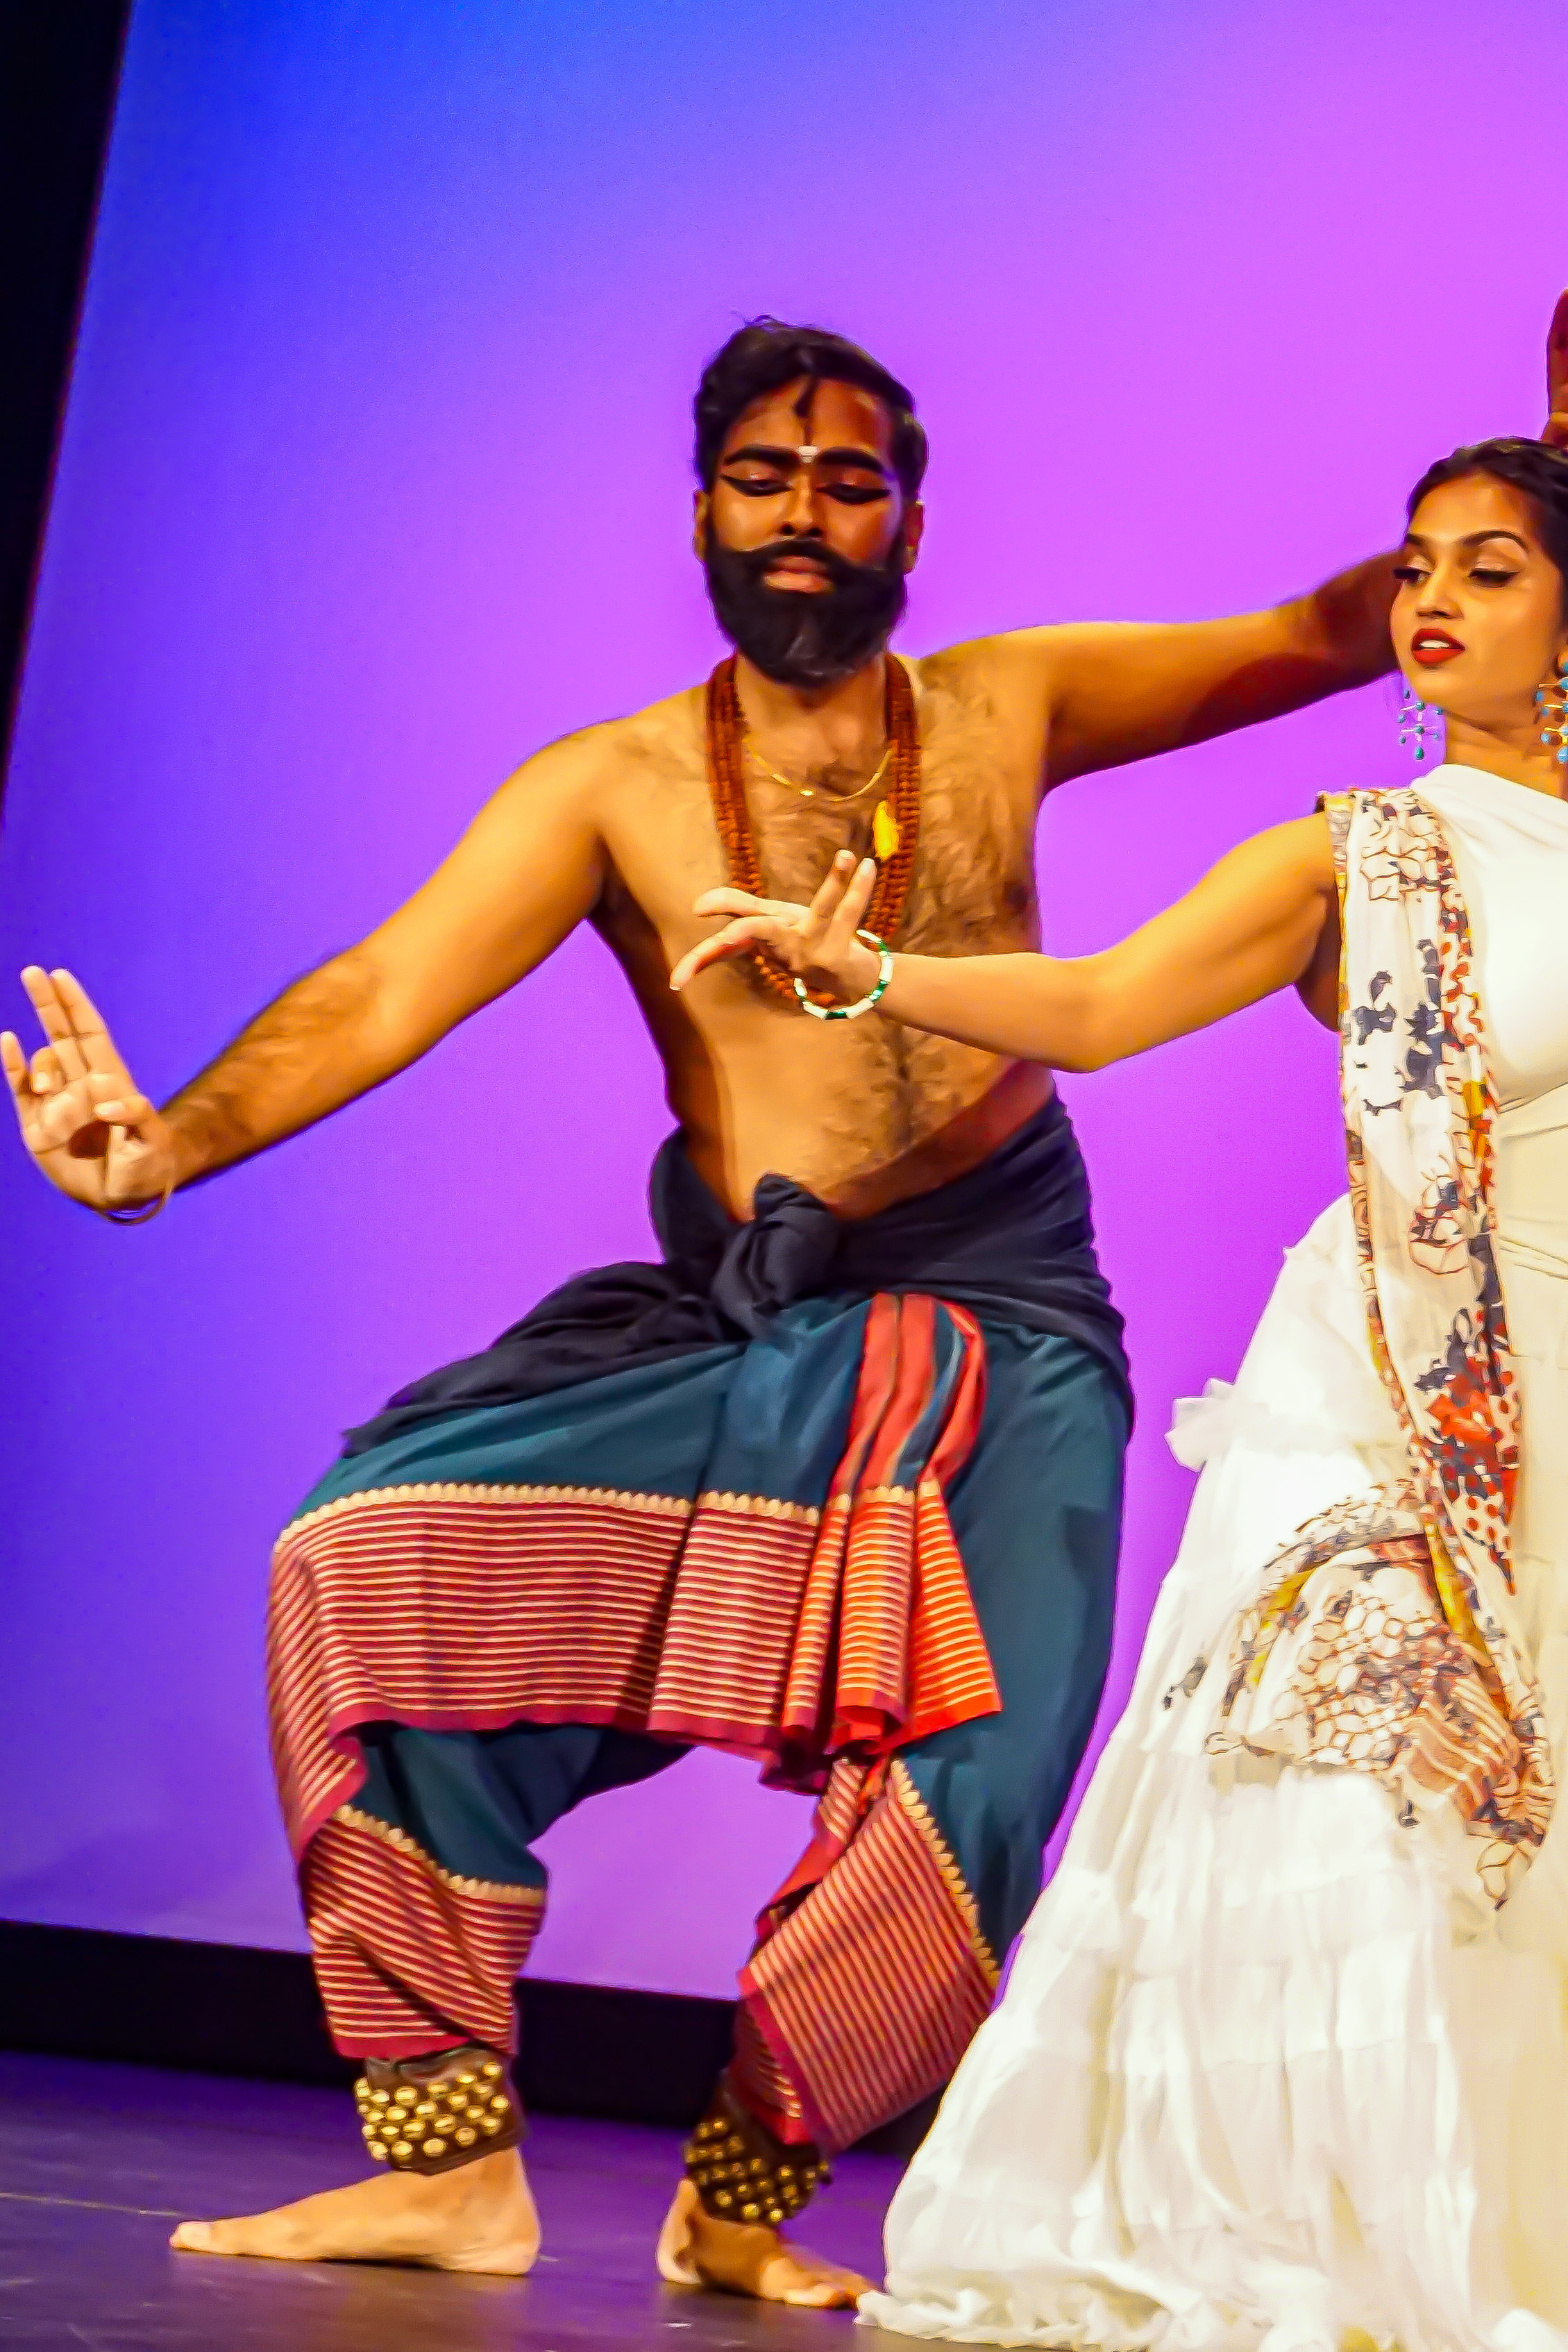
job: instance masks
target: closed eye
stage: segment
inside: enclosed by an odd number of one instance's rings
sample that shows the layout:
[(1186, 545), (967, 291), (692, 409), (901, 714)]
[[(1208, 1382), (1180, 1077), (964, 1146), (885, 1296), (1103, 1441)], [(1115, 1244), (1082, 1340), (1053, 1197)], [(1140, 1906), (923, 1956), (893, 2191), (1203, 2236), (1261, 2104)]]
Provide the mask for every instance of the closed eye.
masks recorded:
[(780, 476), (741, 476), (726, 473), (722, 478), (727, 485), (745, 496), (755, 498), (771, 497), (783, 494), (788, 488), (788, 482)]
[[(832, 480), (818, 484), (821, 494), (842, 504), (856, 506), (884, 501), (891, 496), (887, 485), (877, 481)], [(726, 472), (722, 478), (727, 486), (745, 496), (757, 499), (784, 495), (789, 486), (786, 478), (775, 474), (745, 476)]]

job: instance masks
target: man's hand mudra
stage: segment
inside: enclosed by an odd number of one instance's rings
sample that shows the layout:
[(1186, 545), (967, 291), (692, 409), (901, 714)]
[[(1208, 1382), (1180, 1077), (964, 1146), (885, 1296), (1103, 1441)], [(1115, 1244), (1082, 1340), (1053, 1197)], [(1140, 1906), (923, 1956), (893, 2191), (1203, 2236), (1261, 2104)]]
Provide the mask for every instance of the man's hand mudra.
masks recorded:
[(28, 1059), (14, 1032), (0, 1033), (0, 1055), (14, 1099), (23, 1142), (46, 1177), (68, 1197), (100, 1213), (160, 1202), (177, 1180), (177, 1157), (174, 1132), (133, 1082), (92, 1002), (69, 972), (29, 967), (21, 977), (47, 1041)]
[(758, 946), (765, 947), (813, 993), (829, 994), (842, 1003), (856, 1003), (875, 986), (879, 966), (878, 955), (857, 938), (875, 885), (877, 867), (871, 858), (857, 864), (851, 851), (841, 851), (810, 905), (763, 898), (729, 887), (710, 891), (696, 899), (694, 911), (702, 916), (727, 915), (737, 919), (683, 956), (671, 973), (670, 986), (678, 992), (706, 968)]

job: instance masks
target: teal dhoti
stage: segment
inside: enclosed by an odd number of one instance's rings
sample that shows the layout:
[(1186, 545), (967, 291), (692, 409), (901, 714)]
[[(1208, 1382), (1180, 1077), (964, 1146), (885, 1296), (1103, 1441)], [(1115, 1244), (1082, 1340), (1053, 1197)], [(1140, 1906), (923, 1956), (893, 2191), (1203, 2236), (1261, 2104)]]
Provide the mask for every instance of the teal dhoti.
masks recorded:
[[(395, 2060), (472, 2042), (512, 2045), (512, 1985), (543, 1918), (547, 1876), (532, 1848), (550, 1824), (591, 1795), (653, 1775), (699, 1742), (755, 1759), (768, 1782), (817, 1795), (811, 1843), (758, 1917), (758, 1942), (741, 1979), (732, 2085), (779, 2139), (841, 2147), (945, 2082), (989, 2005), (1002, 1957), (1039, 1892), (1041, 1857), (1091, 1729), (1109, 1655), (1128, 1400), (1116, 1324), (1092, 1259), (1080, 1162), (1055, 1104), (972, 1175), (925, 1197), (890, 1238), (884, 1219), (844, 1228), (791, 1186), (699, 1266), (638, 1270), (636, 1361), (616, 1364), (626, 1328), (564, 1293), (490, 1353), (397, 1400), (310, 1496), (277, 1550), (271, 1641), (275, 1751), (325, 2002), (340, 2049)], [(689, 1230), (695, 1180), (676, 1171)]]

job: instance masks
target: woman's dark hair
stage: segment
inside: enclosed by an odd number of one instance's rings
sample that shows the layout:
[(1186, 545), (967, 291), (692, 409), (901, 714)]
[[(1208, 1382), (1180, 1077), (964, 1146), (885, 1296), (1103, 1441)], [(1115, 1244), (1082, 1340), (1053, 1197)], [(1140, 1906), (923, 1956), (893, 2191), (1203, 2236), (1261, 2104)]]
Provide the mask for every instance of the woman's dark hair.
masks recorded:
[(748, 322), (729, 339), (705, 367), (695, 401), (695, 469), (705, 489), (713, 488), (723, 444), (734, 421), (758, 398), (800, 378), (851, 383), (871, 393), (888, 409), (892, 421), (891, 460), (906, 497), (917, 494), (928, 459), (926, 436), (914, 412), (913, 397), (907, 387), (859, 346), (831, 331), (763, 317)]
[(1410, 493), (1406, 518), (1412, 521), (1420, 504), (1432, 491), (1447, 483), (1481, 474), (1508, 484), (1530, 499), (1535, 509), (1542, 545), (1563, 580), (1564, 602), (1568, 604), (1568, 453), (1541, 441), (1504, 437), (1463, 446), (1429, 467)]

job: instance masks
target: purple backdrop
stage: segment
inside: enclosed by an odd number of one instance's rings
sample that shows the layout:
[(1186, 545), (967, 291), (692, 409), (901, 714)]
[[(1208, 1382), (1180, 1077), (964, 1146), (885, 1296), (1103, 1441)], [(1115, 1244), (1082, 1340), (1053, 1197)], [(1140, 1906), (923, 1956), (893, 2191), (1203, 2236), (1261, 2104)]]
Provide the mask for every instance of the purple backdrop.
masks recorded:
[[(69, 961), (99, 994), (147, 1087), (167, 1090), (278, 984), (359, 932), (423, 875), (490, 784), (542, 740), (687, 682), (715, 653), (687, 533), (687, 404), (697, 365), (740, 316), (767, 308), (849, 330), (914, 381), (932, 431), (931, 525), (905, 641), (915, 649), (1000, 625), (1082, 615), (1189, 615), (1273, 598), (1383, 541), (1415, 471), (1461, 437), (1537, 424), (1542, 330), (1567, 261), (1558, 139), (1533, 96), (1568, 79), (1568, 22), (1558, 0), (1423, 1), (1322, 0), (1307, 15), (1237, 1), (844, 1), (829, 21), (740, 0), (464, 6), (138, 0), (37, 607), (0, 861), (0, 963)], [(599, 947), (586, 937), (386, 1094), (132, 1234), (67, 1211), (9, 1149), (0, 1159), (6, 1675), (0, 1725), (0, 1911), (17, 1917), (289, 1945), (301, 1940), (266, 1764), (257, 1650), (269, 1538), (350, 1423), (411, 1374), (485, 1341), (541, 1289), (586, 1263), (646, 1249), (642, 1174), (665, 1121), (649, 1047)], [(1231, 1370), (1286, 1244), (1339, 1184), (1331, 1047), (1291, 1002), (1068, 1091), (1090, 1154), (1106, 1257), (1130, 1319), (1144, 1417), (1134, 1459), (1115, 1704), (1188, 1490), (1162, 1444), (1171, 1398)], [(801, 1811), (724, 1759), (695, 1758), (552, 1833), (557, 1899), (538, 1964), (554, 1975), (696, 1991), (727, 1990), (752, 1910), (801, 1840)], [(1051, 943), (1099, 946), (1168, 898), (1239, 834), (1306, 806), (1319, 786), (1398, 772), (1382, 689), (1239, 740), (1071, 788), (1046, 815), (1040, 849)]]

